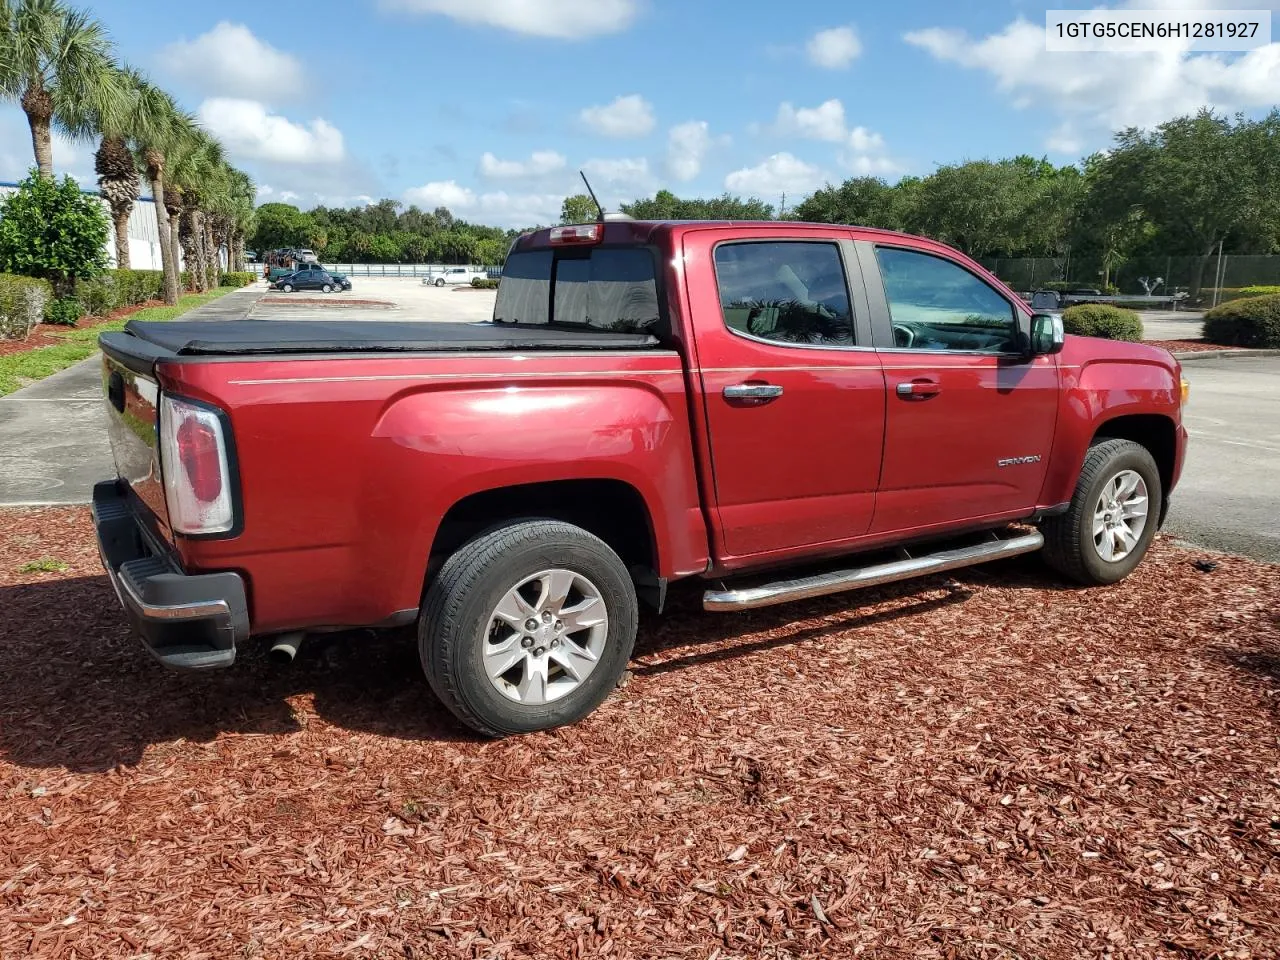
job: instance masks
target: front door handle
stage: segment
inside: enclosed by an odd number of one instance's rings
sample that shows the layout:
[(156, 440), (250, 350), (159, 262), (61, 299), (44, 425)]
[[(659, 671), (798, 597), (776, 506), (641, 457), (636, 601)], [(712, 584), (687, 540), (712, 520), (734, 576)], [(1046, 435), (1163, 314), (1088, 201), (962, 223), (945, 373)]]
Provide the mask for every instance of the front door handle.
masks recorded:
[(726, 386), (723, 390), (723, 396), (729, 400), (747, 400), (763, 403), (775, 399), (783, 394), (783, 387), (779, 385), (756, 383), (746, 383)]
[(924, 400), (937, 396), (941, 391), (941, 385), (933, 380), (921, 378), (906, 382), (898, 383), (896, 387), (897, 395), (901, 398), (909, 400)]

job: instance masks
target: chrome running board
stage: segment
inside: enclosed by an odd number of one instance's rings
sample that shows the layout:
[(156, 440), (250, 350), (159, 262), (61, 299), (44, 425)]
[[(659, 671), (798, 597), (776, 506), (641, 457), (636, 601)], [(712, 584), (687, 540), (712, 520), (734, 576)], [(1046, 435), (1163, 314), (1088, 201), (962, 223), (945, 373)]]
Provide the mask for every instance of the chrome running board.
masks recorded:
[(994, 560), (1033, 552), (1041, 548), (1044, 542), (1042, 534), (1036, 531), (1010, 538), (999, 538), (974, 546), (956, 548), (862, 568), (838, 570), (833, 572), (737, 589), (709, 590), (704, 593), (703, 606), (705, 611), (722, 612), (754, 609), (851, 590), (876, 586), (927, 575), (941, 573)]

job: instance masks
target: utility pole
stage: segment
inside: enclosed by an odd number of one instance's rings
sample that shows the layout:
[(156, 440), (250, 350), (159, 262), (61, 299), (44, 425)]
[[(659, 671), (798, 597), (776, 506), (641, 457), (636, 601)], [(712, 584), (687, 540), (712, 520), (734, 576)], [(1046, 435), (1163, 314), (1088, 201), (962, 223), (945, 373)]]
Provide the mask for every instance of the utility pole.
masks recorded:
[(781, 205), (778, 220), (785, 219), (786, 211), (786, 194), (784, 191), (781, 196)]

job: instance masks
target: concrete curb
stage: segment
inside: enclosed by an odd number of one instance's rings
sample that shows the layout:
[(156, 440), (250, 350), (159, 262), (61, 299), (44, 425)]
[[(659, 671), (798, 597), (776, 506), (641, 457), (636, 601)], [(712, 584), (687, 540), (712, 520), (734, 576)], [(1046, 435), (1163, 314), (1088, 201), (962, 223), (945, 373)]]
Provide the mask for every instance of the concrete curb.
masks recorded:
[(1173, 358), (1181, 362), (1185, 362), (1189, 360), (1196, 360), (1227, 357), (1263, 357), (1280, 356), (1280, 349), (1228, 348), (1230, 349), (1172, 353)]

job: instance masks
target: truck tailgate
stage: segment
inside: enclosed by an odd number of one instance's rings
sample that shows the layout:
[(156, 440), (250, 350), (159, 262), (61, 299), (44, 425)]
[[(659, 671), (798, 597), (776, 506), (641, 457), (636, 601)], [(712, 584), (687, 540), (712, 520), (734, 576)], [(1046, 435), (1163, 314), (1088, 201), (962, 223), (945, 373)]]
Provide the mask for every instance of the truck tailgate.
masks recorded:
[(109, 436), (118, 478), (135, 494), (132, 500), (141, 520), (159, 537), (171, 541), (158, 447), (158, 411), (159, 388), (147, 356), (132, 355), (119, 349), (107, 349), (104, 344), (102, 370)]

